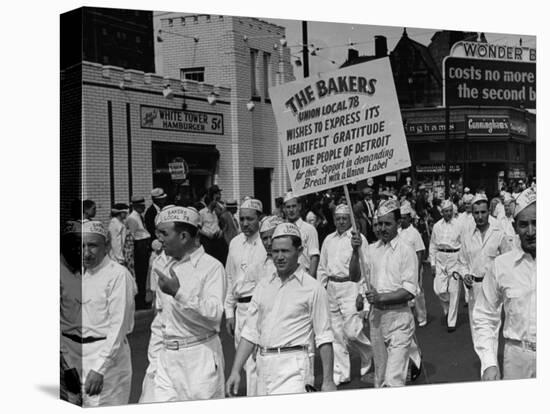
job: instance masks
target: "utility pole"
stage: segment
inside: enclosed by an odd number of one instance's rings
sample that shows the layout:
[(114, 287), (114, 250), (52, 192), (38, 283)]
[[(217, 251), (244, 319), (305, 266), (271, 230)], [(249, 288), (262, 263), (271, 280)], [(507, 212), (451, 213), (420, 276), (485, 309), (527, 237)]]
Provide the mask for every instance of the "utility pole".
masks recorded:
[(303, 56), (303, 74), (304, 78), (310, 77), (309, 76), (309, 57), (308, 42), (307, 21), (302, 21), (302, 42), (303, 50), (302, 48)]

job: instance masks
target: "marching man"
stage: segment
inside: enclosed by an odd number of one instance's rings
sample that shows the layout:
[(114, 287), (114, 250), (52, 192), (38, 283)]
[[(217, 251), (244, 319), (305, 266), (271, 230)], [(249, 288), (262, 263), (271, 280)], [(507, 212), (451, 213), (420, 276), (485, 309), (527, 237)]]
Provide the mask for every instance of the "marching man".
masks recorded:
[[(256, 199), (249, 199), (244, 201), (239, 210), (240, 225), (242, 232), (232, 239), (229, 246), (229, 252), (226, 265), (227, 289), (225, 304), (226, 327), (228, 332), (235, 340), (235, 347), (237, 347), (240, 339), (240, 334), (246, 320), (247, 311), (256, 285), (256, 276), (250, 272), (258, 264), (263, 264), (266, 259), (266, 251), (260, 238), (259, 229), (260, 216), (263, 209), (261, 201)], [(254, 358), (250, 357), (245, 364), (247, 383), (247, 396), (256, 396), (256, 366)]]
[(434, 276), (434, 292), (439, 298), (447, 320), (447, 326), (448, 332), (453, 332), (455, 329), (458, 311), (460, 290), (460, 281), (452, 277), (453, 271), (459, 271), (458, 254), (461, 247), (461, 233), (463, 228), (459, 222), (453, 216), (453, 203), (449, 200), (444, 200), (442, 204), (441, 210), (443, 217), (433, 227), (429, 248), (431, 265)]
[(363, 327), (363, 321), (356, 308), (356, 299), (359, 292), (358, 283), (352, 281), (351, 272), (360, 272), (359, 257), (361, 244), (366, 250), (367, 242), (365, 236), (354, 234), (352, 230), (350, 207), (344, 204), (339, 204), (335, 210), (334, 219), (336, 226), (336, 231), (326, 237), (323, 243), (318, 271), (320, 283), (326, 287), (329, 301), (331, 324), (335, 339), (333, 343), (334, 355), (334, 381), (336, 385), (350, 381), (350, 357), (347, 349), (348, 345), (357, 350), (361, 359), (360, 376), (366, 375), (372, 364), (372, 352), (370, 341), (362, 331)]
[(154, 378), (153, 398), (156, 402), (220, 398), (224, 397), (224, 360), (219, 334), (225, 290), (225, 276), (223, 266), (218, 260), (205, 253), (204, 249), (198, 242), (198, 229), (200, 218), (198, 212), (194, 208), (174, 207), (164, 208), (157, 216), (157, 229), (158, 239), (163, 245), (164, 251), (169, 260), (156, 260), (153, 265), (153, 270), (158, 276), (157, 299), (159, 310), (162, 340), (162, 347), (158, 353)]
[(504, 320), (503, 335), (504, 341), (503, 379), (519, 379), (534, 378), (536, 374), (536, 227), (536, 193), (530, 188), (519, 194), (514, 215), (516, 231), (520, 240), (520, 248), (516, 248), (496, 258), (485, 276), (480, 294), (473, 311), (474, 328), (477, 339), (475, 345), (476, 351), (480, 357), (482, 380), (496, 380), (500, 378), (497, 360), (498, 334), (501, 318), (501, 310), (504, 309)]
[(261, 278), (253, 294), (246, 322), (242, 332), (231, 373), (226, 383), (226, 395), (237, 395), (241, 378), (240, 371), (257, 345), (258, 349), (256, 364), (258, 376), (257, 395), (267, 395), (305, 392), (310, 364), (308, 352), (310, 338), (313, 336), (320, 353), (323, 370), (323, 378), (322, 391), (336, 390), (333, 380), (333, 334), (331, 329), (327, 295), (321, 284), (310, 276), (297, 262), (303, 250), (300, 230), (296, 225), (289, 223), (282, 223), (275, 228), (272, 238), (272, 253), (276, 272)]
[(378, 220), (380, 240), (370, 245), (367, 251), (368, 279), (370, 290), (366, 292), (366, 297), (371, 306), (369, 318), (370, 328), (370, 337), (374, 354), (375, 376), (375, 387), (385, 387), (404, 386), (406, 381), (409, 359), (409, 350), (413, 340), (415, 329), (414, 318), (408, 303), (418, 293), (418, 265), (415, 252), (405, 241), (398, 236), (398, 222), (400, 218), (400, 206), (397, 200), (390, 199), (381, 203), (378, 210)]
[(134, 295), (138, 292), (133, 278), (127, 269), (109, 257), (108, 233), (101, 222), (85, 220), (82, 224), (74, 222), (70, 232), (76, 237), (72, 240), (79, 241), (81, 235), (83, 275), (76, 267), (62, 266), (61, 279), (61, 353), (63, 364), (66, 393), (70, 402), (81, 402), (85, 407), (127, 404), (129, 400), (132, 374), (132, 369), (129, 344), (126, 337), (134, 328)]

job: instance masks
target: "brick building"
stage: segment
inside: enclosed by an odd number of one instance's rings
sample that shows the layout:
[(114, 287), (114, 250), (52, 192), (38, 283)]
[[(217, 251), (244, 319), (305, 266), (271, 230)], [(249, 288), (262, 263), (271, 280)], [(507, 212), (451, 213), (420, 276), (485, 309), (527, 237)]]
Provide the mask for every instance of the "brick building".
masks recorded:
[[(293, 79), (290, 52), (284, 41), (284, 28), (257, 19), (222, 16), (197, 15), (163, 20), (161, 32), (157, 34), (163, 49), (165, 75), (83, 61), (61, 71), (62, 118), (61, 157), (61, 220), (68, 219), (72, 198), (93, 199), (98, 205), (97, 219), (107, 220), (111, 205), (116, 202), (128, 202), (132, 194), (148, 196), (153, 187), (162, 186), (172, 199), (181, 196), (200, 197), (209, 186), (216, 184), (223, 188), (223, 199), (239, 199), (248, 194), (262, 199), (266, 212), (271, 210), (274, 198), (283, 194), (289, 186), (280, 148), (275, 121), (267, 88)], [(184, 161), (187, 171), (186, 181), (176, 179), (170, 166)]]

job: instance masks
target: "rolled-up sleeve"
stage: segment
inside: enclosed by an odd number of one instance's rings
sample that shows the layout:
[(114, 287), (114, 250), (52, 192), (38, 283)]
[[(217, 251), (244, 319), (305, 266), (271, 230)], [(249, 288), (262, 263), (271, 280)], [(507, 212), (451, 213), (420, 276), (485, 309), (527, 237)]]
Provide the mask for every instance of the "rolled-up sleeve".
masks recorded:
[(330, 322), (328, 298), (327, 293), (320, 283), (319, 283), (313, 294), (312, 303), (312, 316), (313, 330), (315, 337), (315, 341), (316, 347), (320, 347), (323, 343), (333, 343), (334, 338)]
[(261, 296), (262, 287), (260, 283), (255, 289), (253, 293), (252, 298), (247, 310), (247, 315), (245, 323), (241, 332), (241, 337), (255, 344), (259, 344), (260, 334), (259, 336), (258, 325), (259, 303)]
[(419, 290), (418, 281), (418, 261), (416, 253), (411, 246), (405, 245), (402, 250), (403, 257), (401, 261), (400, 271), (402, 279), (402, 288), (406, 290), (413, 295), (416, 296)]

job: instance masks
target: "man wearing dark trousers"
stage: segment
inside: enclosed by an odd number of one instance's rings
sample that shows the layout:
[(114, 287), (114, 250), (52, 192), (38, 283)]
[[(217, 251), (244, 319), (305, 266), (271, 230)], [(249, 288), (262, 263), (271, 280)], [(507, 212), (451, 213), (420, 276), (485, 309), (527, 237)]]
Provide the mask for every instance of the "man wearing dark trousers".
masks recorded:
[(167, 198), (166, 194), (162, 188), (154, 188), (151, 192), (151, 197), (152, 203), (146, 211), (144, 216), (146, 229), (150, 233), (152, 240), (156, 239), (155, 230), (155, 219), (157, 215), (162, 209), (166, 204)]

